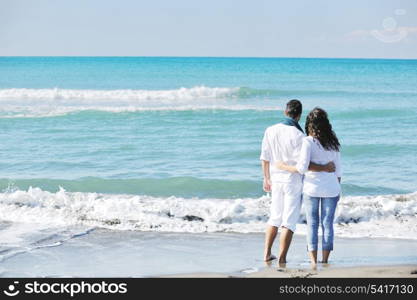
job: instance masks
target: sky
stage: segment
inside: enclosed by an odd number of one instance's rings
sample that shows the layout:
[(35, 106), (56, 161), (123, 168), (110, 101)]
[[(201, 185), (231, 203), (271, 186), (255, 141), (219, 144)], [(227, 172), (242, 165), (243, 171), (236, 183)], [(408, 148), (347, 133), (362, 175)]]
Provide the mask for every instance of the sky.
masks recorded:
[(364, 58), (417, 58), (417, 0), (351, 0), (347, 1), (325, 0), (205, 0), (14, 0), (0, 0), (0, 56), (226, 56), (249, 57), (341, 57)]

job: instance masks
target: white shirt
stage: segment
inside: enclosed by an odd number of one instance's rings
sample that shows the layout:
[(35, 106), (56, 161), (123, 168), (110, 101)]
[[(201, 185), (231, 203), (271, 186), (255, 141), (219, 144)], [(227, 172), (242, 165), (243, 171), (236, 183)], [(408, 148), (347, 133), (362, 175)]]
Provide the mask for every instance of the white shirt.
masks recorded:
[(276, 162), (283, 162), (294, 166), (298, 160), (299, 152), (301, 148), (302, 141), (305, 136), (303, 133), (294, 126), (292, 126), (281, 124), (277, 124), (267, 128), (263, 137), (261, 154), (259, 160), (270, 161), (270, 174), (272, 182), (281, 183), (302, 184), (302, 175), (298, 173), (292, 173), (287, 171), (281, 170), (276, 167)]
[[(303, 189), (303, 193), (313, 197), (334, 197), (340, 194), (340, 185), (337, 178), (342, 176), (341, 175), (340, 152), (331, 150), (324, 149), (318, 140), (310, 136), (307, 137), (303, 138), (302, 145), (298, 162), (296, 165), (298, 172), (305, 175)], [(335, 165), (335, 172), (331, 173), (327, 172), (316, 172), (308, 171), (309, 163), (311, 162), (322, 165), (329, 163), (331, 161), (333, 161)]]

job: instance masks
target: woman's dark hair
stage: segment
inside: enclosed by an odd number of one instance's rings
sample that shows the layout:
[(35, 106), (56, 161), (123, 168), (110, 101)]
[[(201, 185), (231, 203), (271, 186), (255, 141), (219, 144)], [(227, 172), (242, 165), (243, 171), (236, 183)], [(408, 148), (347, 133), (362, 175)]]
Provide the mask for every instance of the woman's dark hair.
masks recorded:
[(306, 119), (305, 128), (306, 134), (316, 138), (320, 142), (324, 149), (329, 150), (339, 151), (340, 147), (340, 144), (336, 135), (332, 130), (332, 126), (329, 121), (327, 113), (322, 108), (316, 107), (309, 113)]

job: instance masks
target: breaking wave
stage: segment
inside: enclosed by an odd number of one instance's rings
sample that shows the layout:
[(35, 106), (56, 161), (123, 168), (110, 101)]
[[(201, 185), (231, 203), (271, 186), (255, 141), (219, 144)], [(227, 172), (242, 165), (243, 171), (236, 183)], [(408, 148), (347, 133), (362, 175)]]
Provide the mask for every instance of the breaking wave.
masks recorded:
[[(139, 195), (86, 193), (78, 192), (67, 192), (62, 188), (56, 193), (49, 192), (36, 188), (30, 188), (25, 191), (19, 190), (7, 192), (0, 194), (0, 219), (7, 222), (39, 224), (52, 227), (63, 226), (79, 226), (96, 227), (117, 230), (161, 231), (168, 232), (233, 232), (246, 233), (263, 231), (269, 214), (269, 197), (229, 199), (203, 198), (157, 197)], [(417, 239), (417, 192), (409, 194), (395, 195), (361, 196), (348, 196), (341, 199), (338, 206), (335, 222), (335, 229), (336, 235), (346, 237), (383, 237)], [(302, 213), (297, 229), (298, 233), (305, 233), (305, 217)]]

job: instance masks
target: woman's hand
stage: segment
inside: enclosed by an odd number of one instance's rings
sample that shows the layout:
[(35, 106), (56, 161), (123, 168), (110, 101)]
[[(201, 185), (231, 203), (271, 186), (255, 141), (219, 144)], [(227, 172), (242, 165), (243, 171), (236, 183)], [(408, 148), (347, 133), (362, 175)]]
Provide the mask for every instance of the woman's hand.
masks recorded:
[(278, 162), (274, 165), (279, 169), (283, 170), (293, 173), (297, 173), (298, 171), (295, 166), (291, 166), (286, 164), (283, 162)]
[(277, 162), (276, 165), (277, 168), (283, 170), (287, 170), (287, 165), (281, 161), (279, 162)]

